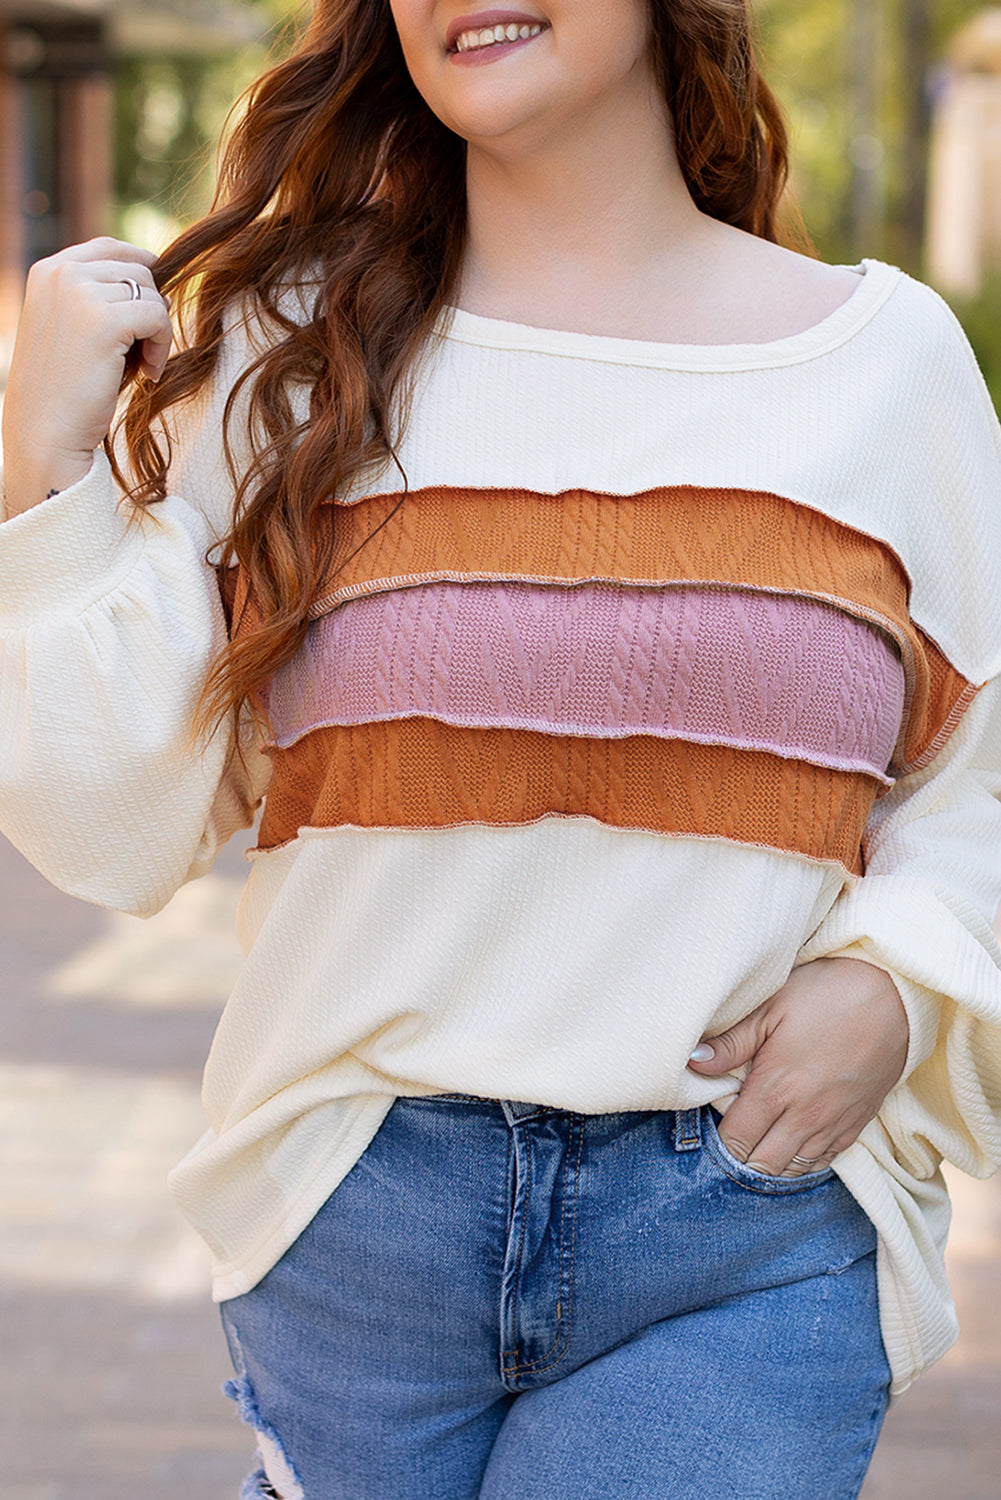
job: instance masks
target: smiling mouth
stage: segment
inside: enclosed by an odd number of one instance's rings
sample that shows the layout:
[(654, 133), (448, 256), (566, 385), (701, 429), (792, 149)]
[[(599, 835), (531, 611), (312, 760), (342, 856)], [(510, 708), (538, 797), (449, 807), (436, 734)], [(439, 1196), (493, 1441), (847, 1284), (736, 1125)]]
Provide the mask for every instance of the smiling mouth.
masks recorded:
[(476, 28), (461, 32), (456, 38), (449, 50), (455, 53), (464, 53), (482, 50), (488, 48), (528, 40), (537, 36), (546, 28), (542, 23), (512, 23)]

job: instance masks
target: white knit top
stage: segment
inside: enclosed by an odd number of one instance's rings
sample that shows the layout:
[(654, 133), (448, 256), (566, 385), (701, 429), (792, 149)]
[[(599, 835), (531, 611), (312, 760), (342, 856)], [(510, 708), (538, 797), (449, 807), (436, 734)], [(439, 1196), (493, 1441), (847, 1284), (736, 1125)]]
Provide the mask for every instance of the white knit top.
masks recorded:
[(178, 1200), (213, 1250), (218, 1298), (244, 1293), (278, 1260), (369, 1143), (396, 1095), (446, 1091), (529, 1100), (587, 1113), (689, 1107), (733, 1094), (738, 1080), (698, 1078), (685, 1064), (699, 1036), (730, 1025), (776, 991), (794, 965), (829, 954), (865, 958), (894, 976), (912, 1027), (905, 1077), (835, 1169), (877, 1226), (882, 1325), (897, 1391), (944, 1351), (956, 1333), (941, 1260), (949, 1216), (940, 1159), (984, 1175), (1001, 1161), (1001, 957), (990, 926), (1001, 892), (1001, 438), (971, 351), (943, 303), (896, 270), (870, 261), (852, 298), (812, 330), (762, 346), (690, 347), (545, 331), (455, 312), (427, 349), (396, 467), (362, 476), (318, 518), (331, 550), (302, 651), (269, 685), (270, 744), (250, 746), (243, 769), (220, 734), (203, 748), (189, 746), (190, 713), (226, 627), (208, 552), (229, 527), (233, 493), (221, 446), (222, 406), (260, 328), (232, 327), (212, 391), (177, 413), (170, 499), (137, 518), (119, 503), (102, 453), (82, 482), (0, 528), (0, 825), (59, 888), (110, 907), (149, 915), (211, 864), (215, 851), (269, 790), (238, 925), (246, 960), (208, 1058), (204, 1099), (211, 1129), (173, 1175)]

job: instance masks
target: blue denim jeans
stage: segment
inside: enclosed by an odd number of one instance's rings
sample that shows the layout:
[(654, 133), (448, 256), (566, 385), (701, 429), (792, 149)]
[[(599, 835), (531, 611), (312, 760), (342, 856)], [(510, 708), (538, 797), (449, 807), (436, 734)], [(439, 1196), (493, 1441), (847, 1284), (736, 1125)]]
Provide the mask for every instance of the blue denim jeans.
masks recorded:
[(874, 1228), (830, 1170), (792, 1179), (767, 1177), (732, 1159), (720, 1141), (712, 1109), (586, 1116), (529, 1104), (450, 1097), (398, 1100), (369, 1148), (294, 1245), (257, 1287), (222, 1307), (237, 1377), (227, 1388), (258, 1433), (262, 1465), (244, 1484), (243, 1499), (279, 1495), (286, 1500), (715, 1500), (848, 1500), (859, 1493), (884, 1414), (890, 1375), (878, 1327)]

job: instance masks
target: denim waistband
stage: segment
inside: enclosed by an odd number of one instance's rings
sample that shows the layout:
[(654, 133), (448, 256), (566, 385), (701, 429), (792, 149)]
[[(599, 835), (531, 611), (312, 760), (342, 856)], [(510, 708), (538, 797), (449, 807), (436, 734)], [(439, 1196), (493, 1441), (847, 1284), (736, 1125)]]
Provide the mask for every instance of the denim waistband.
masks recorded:
[[(418, 1096), (430, 1102), (446, 1104), (452, 1103), (493, 1104), (500, 1108), (509, 1127), (552, 1116), (568, 1116), (576, 1112), (564, 1108), (525, 1101), (504, 1099), (485, 1100), (477, 1096), (458, 1093)], [(683, 1110), (635, 1111), (639, 1114), (661, 1113), (670, 1119), (672, 1141), (675, 1151), (687, 1151), (698, 1149), (702, 1143), (703, 1136), (702, 1121), (704, 1107), (695, 1107)], [(610, 1114), (623, 1113), (611, 1110)]]

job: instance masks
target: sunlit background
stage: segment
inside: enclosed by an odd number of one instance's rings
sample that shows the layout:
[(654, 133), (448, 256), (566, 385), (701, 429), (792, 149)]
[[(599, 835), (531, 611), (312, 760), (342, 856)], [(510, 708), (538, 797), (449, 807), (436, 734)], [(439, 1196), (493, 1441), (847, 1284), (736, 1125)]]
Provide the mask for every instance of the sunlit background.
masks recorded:
[[(813, 243), (824, 258), (854, 264), (862, 255), (888, 259), (929, 280), (949, 297), (965, 320), (993, 389), (1001, 392), (1001, 13), (966, 0), (757, 0), (759, 42), (766, 72), (786, 106), (792, 127), (795, 193)], [(0, 0), (0, 371), (15, 326), (24, 269), (36, 257), (107, 228), (155, 247), (207, 205), (216, 140), (238, 92), (284, 44), (309, 5), (282, 0)]]
[[(231, 925), (243, 872), (240, 848), (227, 850), (212, 875), (185, 890), (149, 924), (84, 906), (56, 893), (0, 840), (0, 1434), (3, 1500), (235, 1500), (248, 1442), (217, 1391), (227, 1367), (207, 1294), (206, 1257), (165, 1194), (164, 1174), (202, 1130), (197, 1076), (239, 959)], [(961, 315), (997, 402), (1001, 400), (1001, 11), (958, 0), (757, 0), (759, 42), (765, 71), (787, 108), (792, 132), (795, 199), (818, 254), (847, 264), (869, 255), (892, 261), (936, 285)], [(209, 201), (216, 141), (241, 88), (283, 47), (310, 6), (270, 0), (0, 0), (0, 392), (29, 263), (61, 246), (108, 230), (158, 250)], [(863, 1500), (998, 1500), (1001, 1487), (1001, 1189), (952, 1178), (958, 1209), (950, 1263), (964, 1327), (959, 1345), (891, 1415)]]

